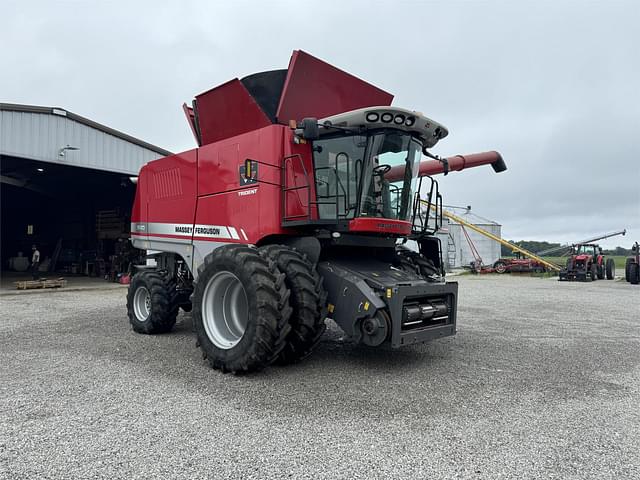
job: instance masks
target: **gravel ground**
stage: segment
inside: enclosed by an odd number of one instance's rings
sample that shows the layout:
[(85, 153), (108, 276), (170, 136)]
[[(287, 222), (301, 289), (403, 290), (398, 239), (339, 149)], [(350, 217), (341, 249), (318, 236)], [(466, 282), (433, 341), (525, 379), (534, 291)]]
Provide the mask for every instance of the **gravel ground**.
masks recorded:
[(298, 366), (270, 368), (263, 373), (239, 378), (210, 370), (196, 348), (189, 315), (181, 314), (175, 333), (158, 336), (139, 336), (129, 329), (124, 308), (124, 290), (56, 292), (1, 297), (0, 329), (0, 478), (329, 478), (545, 478), (574, 479), (640, 478), (640, 288), (621, 281), (600, 281), (586, 284), (560, 283), (552, 279), (501, 276), (461, 277), (458, 336), (397, 351), (366, 350), (343, 341), (337, 328), (330, 328), (314, 356)]

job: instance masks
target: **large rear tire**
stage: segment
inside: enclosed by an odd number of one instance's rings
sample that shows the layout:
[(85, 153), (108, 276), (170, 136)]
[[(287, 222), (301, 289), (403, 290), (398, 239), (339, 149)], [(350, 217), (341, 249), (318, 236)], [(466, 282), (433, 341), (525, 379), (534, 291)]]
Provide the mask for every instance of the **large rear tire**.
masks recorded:
[(285, 274), (285, 284), (291, 292), (290, 302), (293, 311), (289, 321), (291, 329), (286, 338), (286, 344), (278, 358), (277, 363), (284, 364), (291, 364), (302, 360), (311, 354), (326, 329), (325, 318), (326, 293), (322, 285), (322, 279), (312, 263), (308, 261), (307, 256), (287, 246), (277, 245), (268, 245), (259, 249), (261, 253), (277, 264), (279, 270)]
[(127, 310), (130, 323), (135, 332), (145, 334), (157, 334), (171, 331), (176, 322), (179, 306), (177, 302), (176, 283), (158, 271), (142, 271), (135, 274), (129, 286), (127, 297)]
[(630, 264), (629, 273), (629, 279), (630, 283), (636, 285), (640, 283), (640, 268), (639, 264), (635, 263)]
[(261, 256), (257, 249), (242, 245), (227, 245), (216, 249), (206, 257), (199, 269), (194, 291), (192, 317), (199, 345), (212, 368), (225, 372), (242, 373), (258, 371), (274, 362), (285, 346), (285, 339), (290, 330), (288, 321), (291, 315), (289, 300), (290, 293), (285, 284), (285, 275), (278, 270), (275, 262)]
[(601, 264), (603, 265), (597, 265), (597, 278), (601, 280), (605, 278), (605, 264)]
[(634, 259), (632, 258), (627, 258), (625, 262), (625, 281), (630, 282), (630, 265), (634, 263)]
[(615, 263), (613, 259), (610, 258), (606, 260), (606, 276), (607, 280), (613, 280), (615, 276)]

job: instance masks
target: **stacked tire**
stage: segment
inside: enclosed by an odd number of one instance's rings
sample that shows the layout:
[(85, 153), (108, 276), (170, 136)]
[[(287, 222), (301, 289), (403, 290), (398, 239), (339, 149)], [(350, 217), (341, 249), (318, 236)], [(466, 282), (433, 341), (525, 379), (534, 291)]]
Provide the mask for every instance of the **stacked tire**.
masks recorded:
[[(192, 297), (192, 318), (198, 344), (212, 368), (225, 372), (246, 373), (260, 370), (273, 363), (288, 364), (297, 362), (307, 357), (318, 343), (325, 330), (325, 314), (326, 294), (315, 265), (310, 262), (304, 254), (286, 246), (274, 245), (256, 248), (238, 244), (233, 244), (218, 248), (206, 256), (199, 270)], [(132, 327), (137, 333), (153, 334), (170, 332), (175, 324), (178, 310), (186, 304), (176, 292), (175, 282), (158, 271), (150, 270), (137, 273), (132, 280), (127, 298), (127, 309)]]
[(321, 280), (315, 268), (302, 253), (283, 245), (273, 245), (257, 249), (242, 245), (228, 245), (217, 249), (207, 256), (199, 269), (193, 297), (193, 321), (200, 348), (212, 367), (224, 372), (243, 373), (258, 371), (275, 362), (282, 364), (293, 363), (301, 360), (310, 354), (324, 332), (324, 305), (326, 298)]
[(127, 302), (127, 312), (132, 329), (138, 333), (147, 334), (158, 334), (170, 332), (175, 324), (179, 308), (179, 304), (175, 281), (162, 273), (154, 270), (142, 270), (134, 275), (128, 289)]

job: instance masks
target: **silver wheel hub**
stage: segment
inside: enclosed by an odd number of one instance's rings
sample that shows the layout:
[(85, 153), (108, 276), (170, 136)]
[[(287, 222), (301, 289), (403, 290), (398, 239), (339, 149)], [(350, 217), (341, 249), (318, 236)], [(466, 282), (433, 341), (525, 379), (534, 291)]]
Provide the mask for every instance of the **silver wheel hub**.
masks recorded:
[(208, 282), (204, 291), (202, 303), (202, 318), (204, 327), (209, 340), (217, 347), (223, 349), (230, 349), (239, 343), (245, 332), (248, 323), (249, 307), (246, 292), (240, 280), (232, 273), (228, 271), (223, 271), (215, 274)]
[(135, 315), (137, 320), (141, 322), (145, 322), (149, 318), (151, 311), (151, 296), (149, 290), (145, 287), (139, 287), (136, 291), (134, 296), (133, 305)]

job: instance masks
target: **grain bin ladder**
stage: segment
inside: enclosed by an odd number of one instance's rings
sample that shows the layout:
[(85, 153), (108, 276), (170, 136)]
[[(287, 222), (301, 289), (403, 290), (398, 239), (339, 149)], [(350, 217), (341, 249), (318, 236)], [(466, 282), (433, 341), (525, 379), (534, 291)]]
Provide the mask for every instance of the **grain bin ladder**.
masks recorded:
[[(549, 262), (529, 251), (507, 241), (477, 226), (450, 212), (443, 210), (442, 215), (489, 238), (497, 242), (510, 248), (514, 251), (520, 252), (523, 255), (539, 262), (549, 269), (558, 272), (562, 269), (559, 266)], [(422, 201), (423, 203), (428, 205), (428, 202)], [(432, 210), (434, 208), (431, 204)]]

